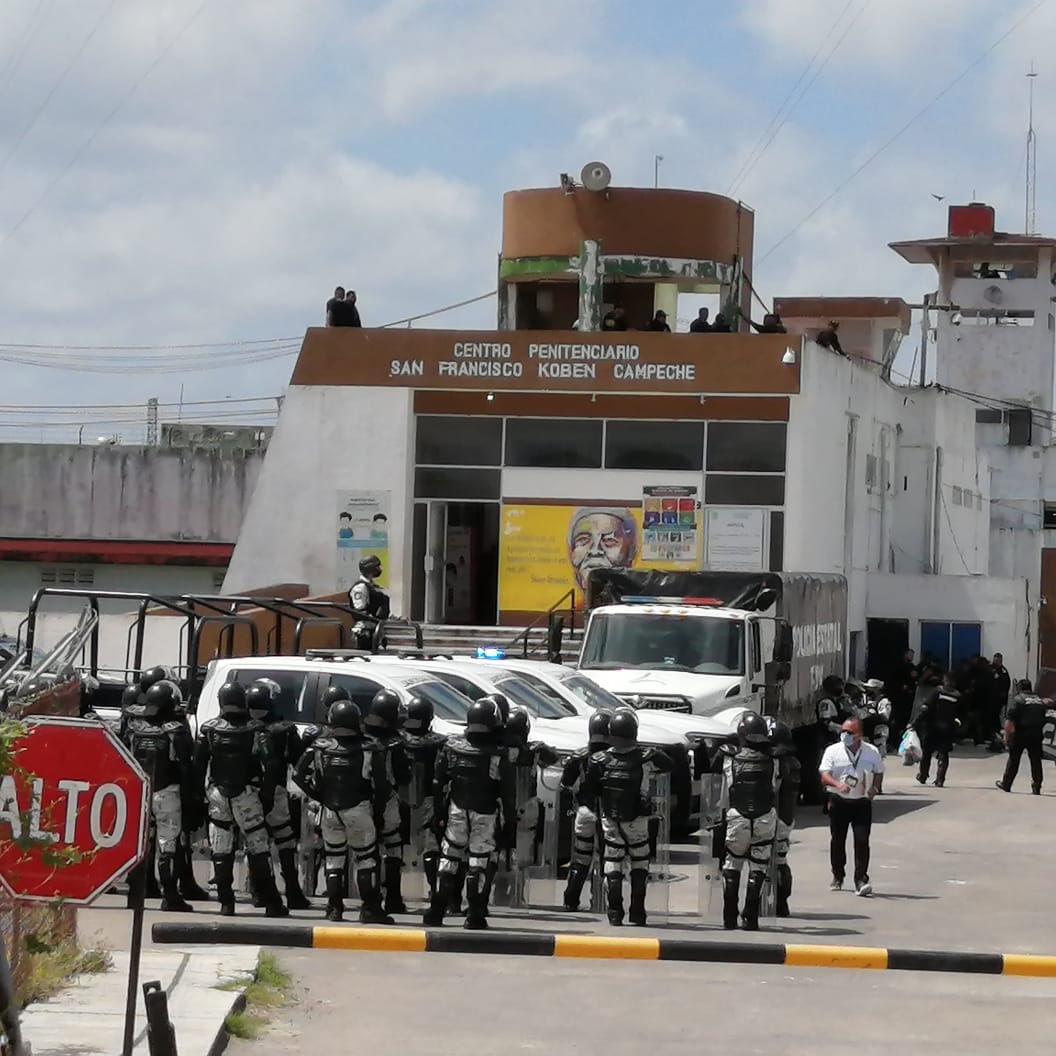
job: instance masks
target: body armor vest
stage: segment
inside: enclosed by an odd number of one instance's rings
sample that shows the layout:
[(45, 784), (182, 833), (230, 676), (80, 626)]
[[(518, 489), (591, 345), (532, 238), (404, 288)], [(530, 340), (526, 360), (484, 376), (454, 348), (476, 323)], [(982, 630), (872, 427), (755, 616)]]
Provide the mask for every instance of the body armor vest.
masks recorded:
[(147, 775), (152, 792), (180, 783), (182, 775), (176, 753), (174, 739), (185, 732), (179, 722), (171, 720), (160, 724), (141, 717), (131, 718), (127, 726), (126, 737), (131, 753)]
[(504, 749), (494, 743), (474, 744), (464, 738), (448, 742), (444, 750), (450, 785), (450, 800), (459, 808), (477, 813), (492, 814), (498, 811), (501, 788), (500, 780), (502, 765), (505, 760)]
[(429, 731), (423, 734), (414, 734), (404, 731), (402, 735), (404, 752), (410, 767), (411, 777), (408, 801), (412, 807), (421, 806), (425, 799), (433, 794), (437, 757), (448, 739), (442, 735)]
[(264, 739), (265, 747), (263, 762), (265, 776), (268, 781), (278, 787), (286, 785), (290, 766), (296, 765), (302, 750), (301, 740), (294, 723), (281, 719), (274, 719), (267, 723)]
[(363, 738), (348, 738), (322, 737), (313, 744), (315, 777), (320, 801), (323, 806), (334, 811), (346, 810), (372, 798), (373, 792), (372, 778), (374, 755)]
[(258, 739), (263, 731), (262, 725), (254, 720), (237, 724), (221, 717), (205, 724), (200, 734), (208, 741), (210, 757), (208, 783), (218, 788), (225, 797), (232, 798), (240, 794), (248, 787), (257, 783), (261, 775), (261, 766), (257, 751)]
[(617, 821), (631, 821), (648, 812), (648, 806), (644, 800), (643, 789), (645, 777), (645, 754), (641, 748), (633, 748), (625, 752), (607, 751), (598, 759), (599, 773), (598, 803), (602, 816)]
[(729, 761), (729, 806), (747, 819), (758, 818), (768, 813), (775, 805), (773, 782), (774, 774), (774, 758), (755, 749), (738, 748)]

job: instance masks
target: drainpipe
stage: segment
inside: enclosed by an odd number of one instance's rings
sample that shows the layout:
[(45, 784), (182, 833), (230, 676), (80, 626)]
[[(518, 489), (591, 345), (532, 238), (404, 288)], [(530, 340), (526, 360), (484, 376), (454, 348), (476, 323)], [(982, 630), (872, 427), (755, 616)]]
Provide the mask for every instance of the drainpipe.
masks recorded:
[(934, 486), (934, 493), (932, 519), (932, 570), (935, 575), (941, 574), (941, 532), (943, 500), (943, 449), (937, 445), (935, 453)]

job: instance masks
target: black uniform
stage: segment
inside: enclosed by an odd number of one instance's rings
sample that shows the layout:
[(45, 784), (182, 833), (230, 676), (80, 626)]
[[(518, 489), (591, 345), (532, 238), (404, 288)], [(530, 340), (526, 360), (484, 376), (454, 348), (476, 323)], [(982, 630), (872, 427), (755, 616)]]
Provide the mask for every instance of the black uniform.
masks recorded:
[(431, 898), (436, 889), (440, 852), (440, 846), (436, 831), (436, 806), (434, 796), (436, 768), (439, 753), (447, 742), (447, 737), (428, 729), (423, 732), (413, 732), (405, 729), (401, 732), (404, 752), (410, 772), (410, 782), (407, 798), (410, 815), (410, 835), (412, 844), (418, 844)]
[(349, 605), (360, 619), (352, 630), (359, 648), (369, 650), (373, 647), (374, 633), (378, 623), (390, 617), (390, 600), (387, 594), (376, 585), (371, 577), (362, 573), (349, 590)]
[(1031, 767), (1033, 794), (1040, 795), (1043, 780), (1042, 763), (1042, 752), (1043, 736), (1047, 707), (1042, 699), (1031, 692), (1019, 692), (1008, 709), (1007, 722), (1013, 727), (1009, 739), (1009, 756), (1003, 778), (996, 784), (1004, 790), (1010, 791), (1017, 775), (1023, 751), (1027, 752)]
[(959, 723), (958, 716), (961, 705), (961, 694), (955, 689), (943, 686), (932, 700), (921, 705), (915, 723), (922, 733), (922, 754), (917, 780), (923, 785), (928, 779), (932, 757), (937, 758), (936, 787), (943, 787), (949, 765), (949, 755), (953, 748)]
[(202, 725), (194, 757), (199, 783), (205, 785), (209, 819), (209, 835), (221, 915), (233, 915), (235, 903), (233, 881), (235, 826), (242, 833), (247, 853), (247, 861), (254, 892), (263, 903), (269, 916), (283, 916), (287, 912), (275, 885), (262, 800), (274, 794), (274, 786), (265, 786), (264, 757), (266, 750), (265, 727), (244, 712), (224, 714)]

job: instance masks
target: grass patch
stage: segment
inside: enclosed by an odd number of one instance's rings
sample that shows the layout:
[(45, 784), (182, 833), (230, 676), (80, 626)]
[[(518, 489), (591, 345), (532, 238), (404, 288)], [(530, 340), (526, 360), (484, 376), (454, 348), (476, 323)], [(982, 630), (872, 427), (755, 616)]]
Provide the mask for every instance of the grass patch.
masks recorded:
[(225, 1025), (229, 1034), (240, 1039), (252, 1040), (260, 1036), (266, 1027), (269, 1019), (269, 1012), (286, 1004), (291, 979), (289, 975), (279, 964), (274, 954), (263, 952), (259, 956), (256, 970), (250, 973), (244, 973), (218, 985), (217, 989), (234, 992), (244, 992), (245, 1006), (243, 1011), (231, 1013), (227, 1018)]
[(18, 998), (23, 1006), (52, 997), (66, 986), (73, 977), (83, 974), (96, 974), (108, 971), (113, 966), (109, 951), (97, 947), (82, 949), (74, 937), (56, 937), (45, 932), (26, 935), (24, 942), (22, 980)]

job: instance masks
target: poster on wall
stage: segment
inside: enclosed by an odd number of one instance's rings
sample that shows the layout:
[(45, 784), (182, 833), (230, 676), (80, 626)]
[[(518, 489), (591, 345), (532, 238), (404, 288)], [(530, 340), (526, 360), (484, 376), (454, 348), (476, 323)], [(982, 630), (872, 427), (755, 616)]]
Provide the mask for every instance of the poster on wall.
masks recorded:
[(369, 555), (379, 556), (384, 570), (376, 583), (384, 588), (389, 582), (388, 553), (388, 519), (391, 503), (391, 491), (353, 491), (337, 491), (336, 564), (336, 590), (347, 591), (359, 576), (359, 561)]
[(736, 571), (765, 571), (768, 564), (765, 551), (765, 535), (766, 511), (758, 508), (734, 508), (712, 507), (707, 510), (706, 555), (706, 567), (711, 570)]
[(692, 569), (698, 567), (700, 548), (700, 505), (696, 486), (647, 486), (643, 488), (641, 562), (646, 563), (656, 562), (672, 568)]

